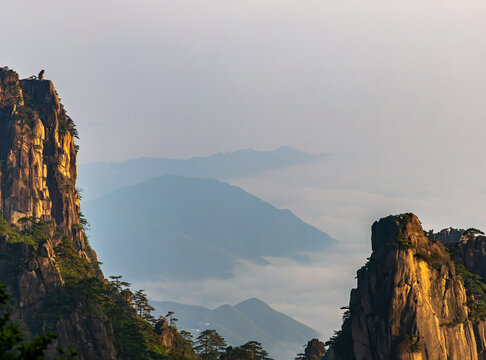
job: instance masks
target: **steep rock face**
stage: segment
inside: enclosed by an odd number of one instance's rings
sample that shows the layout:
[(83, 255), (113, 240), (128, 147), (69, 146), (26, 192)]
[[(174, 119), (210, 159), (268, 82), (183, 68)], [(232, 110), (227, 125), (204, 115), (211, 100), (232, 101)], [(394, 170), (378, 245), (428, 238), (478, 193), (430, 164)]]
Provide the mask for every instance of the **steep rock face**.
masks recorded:
[(437, 240), (444, 244), (453, 243), (458, 243), (461, 239), (464, 230), (462, 230), (451, 228), (446, 228), (448, 229), (444, 229), (437, 233), (434, 233), (431, 231), (427, 234), (430, 240)]
[(449, 244), (451, 249), (453, 261), (457, 264), (461, 264), (470, 272), (479, 275), (484, 281), (486, 278), (486, 236), (476, 236), (469, 238), (462, 238), (456, 243)]
[(173, 342), (171, 331), (168, 323), (165, 317), (161, 319), (155, 325), (155, 332), (162, 338), (163, 342), (166, 346), (172, 346), (172, 340)]
[[(67, 115), (60, 102), (52, 82), (47, 80), (18, 80), (18, 75), (11, 70), (1, 69), (0, 73), (2, 102), (0, 102), (1, 110), (0, 135), (2, 140), (0, 144), (0, 158), (2, 162), (2, 178), (0, 210), (7, 221), (18, 224), (20, 219), (30, 216), (36, 220), (55, 220), (57, 229), (73, 237), (80, 252), (87, 249), (80, 227), (80, 215), (79, 197), (76, 190), (76, 148), (74, 142), (76, 132), (73, 122)], [(89, 251), (88, 258), (95, 255)]]
[(305, 348), (304, 355), (305, 360), (320, 360), (322, 359), (325, 352), (325, 347), (324, 343), (323, 343), (317, 339), (313, 339), (309, 341), (308, 342)]
[(424, 232), (418, 219), (412, 213), (398, 216), (390, 216), (375, 223), (372, 228), (372, 254), (367, 264), (358, 271), (358, 287), (352, 290), (349, 308), (345, 314), (342, 329), (330, 342), (332, 348), (326, 354), (325, 359), (379, 360), (392, 359), (462, 359), (485, 359), (484, 322), (475, 317), (474, 322), (470, 318), (471, 294), (465, 289), (463, 276), (457, 274), (455, 265), (451, 260), (443, 244), (438, 241), (430, 240)]
[[(110, 336), (111, 330), (102, 311), (95, 307), (85, 309), (86, 303), (76, 300), (68, 311), (60, 312), (52, 304), (47, 308), (52, 298), (69, 279), (84, 274), (71, 274), (68, 262), (82, 261), (86, 275), (103, 280), (103, 275), (99, 268), (95, 252), (88, 246), (83, 230), (83, 225), (76, 188), (76, 148), (74, 142), (75, 128), (60, 102), (52, 82), (45, 80), (20, 80), (15, 72), (6, 68), (0, 68), (0, 211), (3, 216), (0, 225), (0, 281), (6, 282), (14, 300), (13, 318), (24, 323), (32, 333), (54, 330), (58, 333), (60, 344), (75, 347), (84, 359), (116, 359), (115, 350)], [(53, 323), (48, 325), (47, 317)]]

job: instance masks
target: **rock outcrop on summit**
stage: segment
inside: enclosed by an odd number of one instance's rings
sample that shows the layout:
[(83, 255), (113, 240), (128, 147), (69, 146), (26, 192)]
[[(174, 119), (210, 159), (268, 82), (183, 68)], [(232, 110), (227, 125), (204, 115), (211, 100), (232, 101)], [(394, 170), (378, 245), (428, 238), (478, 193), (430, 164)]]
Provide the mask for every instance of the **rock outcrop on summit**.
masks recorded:
[(41, 334), (51, 330), (58, 334), (57, 344), (75, 348), (79, 353), (81, 359), (152, 359), (151, 352), (161, 354), (170, 339), (165, 332), (164, 337), (156, 333), (151, 325), (135, 313), (129, 296), (124, 295), (128, 290), (121, 287), (120, 282), (111, 283), (104, 279), (96, 254), (88, 243), (84, 231), (86, 221), (81, 213), (79, 193), (76, 188), (77, 169), (76, 164), (77, 147), (74, 140), (78, 136), (73, 122), (67, 114), (51, 81), (34, 79), (20, 80), (18, 74), (7, 68), (0, 68), (0, 213), (0, 282), (6, 283), (8, 292), (12, 295), (10, 306), (13, 320), (21, 325), (27, 334)]
[[(49, 294), (53, 292), (67, 280), (55, 251), (63, 241), (72, 246), (76, 256), (85, 260), (90, 267), (91, 275), (103, 278), (95, 253), (89, 246), (84, 235), (78, 195), (76, 189), (76, 148), (74, 142), (76, 131), (73, 124), (61, 104), (51, 81), (19, 80), (18, 73), (3, 67), (0, 71), (0, 182), (0, 211), (3, 215), (0, 242), (0, 281), (5, 282), (16, 303), (13, 318), (23, 322), (33, 333), (47, 330), (40, 316)], [(90, 315), (82, 308), (84, 304), (78, 303), (70, 313), (59, 317), (52, 328), (59, 335), (59, 343), (74, 346), (87, 358), (115, 359), (115, 351), (101, 311), (93, 311)], [(35, 231), (42, 239), (35, 238)]]
[(485, 323), (486, 317), (486, 287), (484, 283), (486, 252), (486, 237), (479, 235), (469, 235), (465, 238), (463, 230), (450, 229), (437, 234), (424, 232), (418, 218), (412, 214), (385, 217), (372, 226), (372, 254), (366, 265), (359, 270), (357, 276), (357, 288), (352, 290), (349, 306), (344, 315), (342, 327), (328, 343), (331, 347), (324, 358), (342, 360), (428, 359), (435, 360), (446, 359), (467, 360), (486, 359)]

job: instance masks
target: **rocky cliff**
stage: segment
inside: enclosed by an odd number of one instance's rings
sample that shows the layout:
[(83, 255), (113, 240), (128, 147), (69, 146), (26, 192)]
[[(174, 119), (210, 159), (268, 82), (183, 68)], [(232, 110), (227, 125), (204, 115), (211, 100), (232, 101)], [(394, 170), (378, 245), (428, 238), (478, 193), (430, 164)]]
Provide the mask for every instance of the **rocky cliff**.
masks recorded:
[(375, 223), (372, 228), (372, 254), (366, 265), (359, 270), (357, 276), (357, 288), (352, 290), (349, 306), (344, 315), (342, 327), (328, 343), (330, 348), (324, 359), (352, 360), (419, 359), (450, 359), (465, 360), (486, 359), (485, 343), (486, 287), (484, 280), (486, 238), (472, 235), (465, 239), (460, 230), (450, 230), (437, 234), (425, 233), (415, 214), (404, 214), (397, 216), (390, 216)]
[(305, 348), (303, 356), (299, 357), (303, 360), (320, 360), (322, 359), (325, 352), (325, 344), (315, 338), (316, 339), (309, 340)]
[[(84, 231), (86, 222), (80, 211), (79, 194), (76, 188), (76, 159), (77, 147), (74, 142), (77, 132), (73, 122), (66, 113), (52, 82), (48, 80), (19, 80), (18, 74), (7, 68), (0, 68), (0, 213), (0, 282), (5, 282), (12, 297), (12, 318), (29, 333), (34, 334), (54, 330), (58, 335), (58, 344), (74, 347), (83, 359), (108, 359), (151, 358), (150, 351), (160, 353), (166, 344), (151, 328), (148, 323), (137, 317), (128, 298), (122, 296), (121, 287), (114, 287), (104, 279), (95, 253), (88, 244)], [(139, 342), (131, 346), (130, 341)]]

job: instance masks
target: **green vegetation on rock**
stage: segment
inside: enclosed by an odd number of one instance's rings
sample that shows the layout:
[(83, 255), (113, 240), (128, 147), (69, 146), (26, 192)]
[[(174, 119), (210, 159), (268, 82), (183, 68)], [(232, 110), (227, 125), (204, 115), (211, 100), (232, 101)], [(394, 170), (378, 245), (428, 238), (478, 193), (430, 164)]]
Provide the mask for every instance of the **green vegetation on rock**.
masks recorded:
[(403, 235), (401, 232), (392, 242), (392, 246), (393, 245), (401, 249), (408, 249), (413, 248), (413, 246), (411, 240)]
[(28, 232), (22, 232), (18, 227), (13, 224), (9, 223), (0, 215), (0, 236), (6, 238), (7, 242), (12, 243), (22, 243), (33, 246), (33, 247), (37, 247), (37, 242), (34, 236), (38, 235), (44, 238), (45, 236), (42, 232), (38, 231), (38, 228), (29, 230)]
[(261, 344), (256, 341), (250, 341), (238, 347), (228, 347), (225, 352), (221, 355), (220, 359), (223, 360), (271, 360), (267, 351), (263, 349)]
[[(10, 313), (6, 312), (0, 318), (0, 359), (9, 360), (40, 360), (44, 359), (44, 354), (50, 344), (56, 337), (55, 333), (51, 332), (41, 335), (36, 335), (31, 342), (25, 342), (25, 337), (19, 329), (19, 326), (15, 323), (10, 321)], [(56, 347), (59, 354), (54, 360), (72, 360), (77, 359), (76, 352), (73, 350), (66, 351), (64, 347)], [(5, 284), (0, 284), (0, 305), (5, 306), (10, 297), (5, 290)]]
[(352, 340), (351, 329), (351, 318), (352, 308), (346, 307), (341, 308), (346, 310), (343, 315), (343, 321), (342, 326), (340, 330), (334, 332), (333, 336), (325, 343), (325, 345), (333, 348), (340, 354), (350, 359), (354, 357), (352, 348), (347, 344)]
[(195, 349), (201, 360), (218, 360), (220, 356), (223, 352), (226, 346), (226, 342), (223, 337), (218, 334), (216, 330), (205, 330), (197, 337)]
[(481, 276), (474, 274), (467, 270), (464, 266), (460, 264), (456, 264), (456, 273), (462, 277), (468, 300), (467, 301), (467, 305), (469, 309), (469, 319), (474, 322), (478, 322), (486, 319), (486, 284), (482, 280)]
[(58, 258), (62, 276), (66, 281), (68, 283), (89, 277), (95, 276), (95, 265), (90, 263), (85, 259), (78, 256), (75, 248), (71, 240), (65, 236), (61, 235), (62, 239), (61, 243), (55, 248), (57, 258)]

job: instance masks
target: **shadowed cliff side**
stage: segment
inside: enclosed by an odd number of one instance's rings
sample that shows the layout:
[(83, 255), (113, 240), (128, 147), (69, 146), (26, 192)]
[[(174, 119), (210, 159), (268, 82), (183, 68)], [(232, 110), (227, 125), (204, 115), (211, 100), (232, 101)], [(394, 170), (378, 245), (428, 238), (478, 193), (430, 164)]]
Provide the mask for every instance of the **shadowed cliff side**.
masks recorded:
[(81, 213), (76, 185), (76, 157), (77, 147), (74, 142), (77, 132), (72, 121), (61, 104), (52, 82), (47, 80), (19, 80), (18, 74), (7, 68), (0, 68), (0, 213), (0, 282), (5, 282), (12, 296), (11, 307), (13, 320), (19, 323), (28, 335), (39, 334), (54, 330), (58, 335), (58, 344), (75, 348), (83, 359), (151, 359), (163, 353), (171, 341), (166, 332), (162, 335), (157, 333), (153, 326), (137, 315), (133, 307), (130, 291), (105, 280), (99, 266), (96, 254), (91, 248), (84, 233), (86, 222)]
[[(61, 104), (51, 81), (20, 80), (14, 71), (3, 68), (0, 72), (0, 135), (1, 191), (0, 211), (3, 215), (0, 242), (3, 257), (0, 261), (0, 281), (6, 282), (17, 305), (12, 317), (23, 322), (31, 332), (37, 333), (53, 329), (58, 333), (59, 343), (74, 346), (87, 357), (97, 354), (98, 358), (115, 359), (115, 353), (101, 310), (95, 309), (89, 316), (82, 308), (82, 304), (76, 304), (70, 313), (57, 316), (52, 327), (46, 327), (45, 318), (48, 294), (54, 293), (59, 286), (63, 286), (71, 275), (66, 272), (77, 269), (63, 269), (63, 265), (69, 266), (69, 261), (60, 261), (59, 245), (64, 244), (65, 251), (85, 262), (86, 274), (81, 273), (73, 276), (91, 276), (103, 279), (94, 251), (87, 245), (80, 216), (79, 197), (75, 189), (76, 175), (76, 149), (74, 144), (75, 128)], [(39, 312), (45, 313), (39, 318)]]
[(397, 216), (390, 216), (375, 223), (372, 228), (372, 254), (367, 264), (359, 270), (357, 275), (358, 283), (357, 288), (352, 290), (349, 307), (344, 315), (342, 328), (328, 343), (330, 348), (324, 359), (350, 360), (421, 359), (449, 359), (466, 360), (485, 359), (484, 323), (483, 300), (479, 301), (477, 296), (482, 295), (486, 286), (480, 281), (480, 277), (469, 272), (466, 268), (454, 264), (448, 251), (441, 242), (428, 238), (416, 216), (412, 214), (404, 214)]

